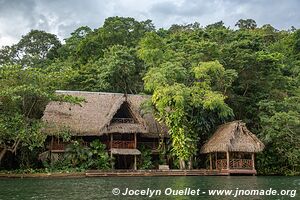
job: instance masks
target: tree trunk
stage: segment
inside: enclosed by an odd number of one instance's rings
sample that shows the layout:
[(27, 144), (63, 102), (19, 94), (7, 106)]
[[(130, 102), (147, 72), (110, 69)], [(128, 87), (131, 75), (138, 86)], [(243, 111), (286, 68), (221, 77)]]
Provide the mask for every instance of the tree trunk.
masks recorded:
[(184, 160), (180, 158), (179, 161), (180, 169), (182, 170), (186, 169), (185, 162)]
[(5, 155), (7, 151), (7, 149), (5, 148), (3, 148), (0, 153), (0, 164), (1, 166), (1, 162)]

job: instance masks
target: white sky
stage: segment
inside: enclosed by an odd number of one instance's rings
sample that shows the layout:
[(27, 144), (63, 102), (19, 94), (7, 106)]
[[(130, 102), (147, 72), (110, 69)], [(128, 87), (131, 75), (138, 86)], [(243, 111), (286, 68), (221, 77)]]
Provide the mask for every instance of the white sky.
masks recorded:
[(242, 18), (251, 18), (255, 20), (259, 26), (265, 24), (270, 24), (278, 29), (289, 29), (292, 25), (300, 29), (300, 0), (0, 0), (0, 47), (4, 45), (10, 45), (17, 42), (24, 35), (32, 29), (39, 29), (56, 34), (61, 39), (68, 37), (70, 33), (79, 27), (87, 25), (93, 29), (100, 27), (103, 23), (105, 18), (113, 16), (118, 16), (133, 17), (138, 20), (142, 20), (151, 19), (157, 28), (163, 27), (167, 28), (174, 24), (192, 23), (198, 21), (203, 26), (222, 20), (226, 26), (234, 27), (235, 22)]

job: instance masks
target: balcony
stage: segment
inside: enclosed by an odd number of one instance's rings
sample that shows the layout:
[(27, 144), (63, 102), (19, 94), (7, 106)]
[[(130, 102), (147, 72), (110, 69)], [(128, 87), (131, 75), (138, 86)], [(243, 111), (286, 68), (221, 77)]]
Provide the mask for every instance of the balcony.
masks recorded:
[(107, 142), (107, 147), (108, 145), (109, 149), (113, 148), (124, 149), (135, 149), (135, 142), (133, 141), (124, 141), (118, 140), (114, 140), (111, 142)]
[[(253, 169), (253, 161), (250, 159), (230, 159), (229, 162), (229, 169)], [(221, 170), (223, 169), (227, 169), (227, 160), (225, 159), (220, 159), (216, 161), (217, 169)]]
[(67, 145), (63, 143), (53, 143), (51, 147), (51, 150), (65, 150), (65, 149)]
[(128, 123), (132, 124), (135, 123), (134, 119), (132, 118), (113, 118), (112, 121), (112, 123)]

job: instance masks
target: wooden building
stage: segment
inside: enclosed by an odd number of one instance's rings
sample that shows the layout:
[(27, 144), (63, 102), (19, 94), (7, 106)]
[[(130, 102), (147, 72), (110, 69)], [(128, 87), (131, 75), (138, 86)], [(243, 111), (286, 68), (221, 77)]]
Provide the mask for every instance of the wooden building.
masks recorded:
[(255, 153), (260, 152), (264, 149), (264, 144), (252, 133), (248, 130), (245, 124), (241, 121), (232, 121), (234, 122), (227, 123), (220, 126), (208, 141), (201, 149), (201, 153), (208, 154), (209, 156), (209, 170), (219, 170), (222, 174), (222, 172), (230, 174), (256, 174), (255, 163)]
[(95, 139), (99, 139), (106, 144), (108, 153), (116, 160), (113, 168), (120, 169), (137, 169), (137, 157), (142, 153), (138, 150), (142, 145), (151, 148), (154, 155), (158, 153), (158, 147), (160, 140), (166, 136), (166, 130), (156, 122), (151, 114), (142, 114), (141, 105), (150, 96), (142, 95), (127, 95), (116, 93), (90, 92), (68, 91), (57, 91), (58, 94), (75, 96), (84, 98), (84, 102), (79, 105), (61, 102), (50, 102), (47, 106), (44, 113), (43, 120), (46, 124), (45, 132), (49, 135), (48, 140), (48, 148), (52, 158), (56, 159), (63, 154), (67, 144), (63, 142), (56, 136), (58, 132), (66, 131), (70, 132), (73, 138), (81, 138), (84, 146)]

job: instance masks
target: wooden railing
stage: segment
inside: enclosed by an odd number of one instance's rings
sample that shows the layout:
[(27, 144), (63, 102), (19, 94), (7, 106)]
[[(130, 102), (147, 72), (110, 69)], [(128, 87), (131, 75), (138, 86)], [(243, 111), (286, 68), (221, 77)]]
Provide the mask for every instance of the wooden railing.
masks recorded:
[(250, 159), (231, 159), (229, 163), (230, 163), (230, 168), (233, 169), (252, 169), (253, 167), (253, 161)]
[(66, 148), (66, 144), (62, 143), (57, 144), (59, 143), (53, 143), (51, 147), (51, 150), (64, 150)]
[[(229, 169), (252, 169), (253, 167), (253, 161), (250, 159), (230, 159), (229, 162)], [(217, 169), (227, 169), (227, 160), (225, 159), (219, 159), (218, 161), (217, 159), (216, 165)]]
[(112, 121), (112, 123), (134, 123), (134, 119), (132, 118), (113, 118)]
[(227, 160), (225, 159), (220, 159), (218, 160), (217, 160), (216, 164), (216, 168), (220, 170), (223, 169), (227, 169)]
[[(104, 142), (104, 143), (108, 149), (113, 148), (133, 149), (135, 148), (134, 141), (126, 141), (114, 140), (111, 146), (111, 142), (110, 141)], [(49, 146), (49, 149), (54, 150), (65, 150), (66, 148), (69, 144), (63, 143), (53, 143), (51, 147), (51, 143)], [(88, 142), (84, 142), (80, 145), (87, 147), (89, 146), (89, 144)]]
[(114, 140), (114, 142), (113, 140), (111, 144), (111, 142), (107, 142), (108, 147), (111, 148), (116, 148), (129, 149), (133, 149), (135, 148), (135, 144), (134, 141), (126, 141)]

